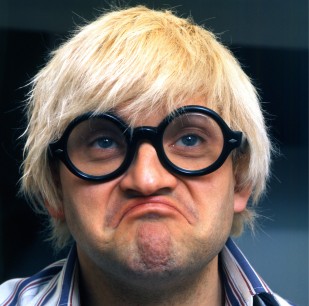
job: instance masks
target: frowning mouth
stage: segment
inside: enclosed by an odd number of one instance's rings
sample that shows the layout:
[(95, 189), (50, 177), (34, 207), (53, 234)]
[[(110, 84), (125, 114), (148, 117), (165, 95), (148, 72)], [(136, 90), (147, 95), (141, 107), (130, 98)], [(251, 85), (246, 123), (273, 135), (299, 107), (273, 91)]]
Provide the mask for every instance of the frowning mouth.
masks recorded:
[(149, 198), (137, 199), (131, 201), (118, 213), (116, 218), (114, 219), (113, 226), (116, 227), (125, 219), (129, 221), (140, 220), (150, 220), (154, 221), (166, 218), (177, 218), (181, 217), (187, 219), (185, 215), (179, 208), (169, 201), (163, 198), (159, 197), (153, 197)]
[(139, 204), (129, 209), (124, 213), (123, 218), (129, 216), (150, 218), (154, 219), (155, 217), (158, 218), (161, 216), (163, 217), (172, 215), (176, 213), (180, 213), (175, 207), (162, 203), (157, 203), (149, 202), (151, 203), (147, 203)]

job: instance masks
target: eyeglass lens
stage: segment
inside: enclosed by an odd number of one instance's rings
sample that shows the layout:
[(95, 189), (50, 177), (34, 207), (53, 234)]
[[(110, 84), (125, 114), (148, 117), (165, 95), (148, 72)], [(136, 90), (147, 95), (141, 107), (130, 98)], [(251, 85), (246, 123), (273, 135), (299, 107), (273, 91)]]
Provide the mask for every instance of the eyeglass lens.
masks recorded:
[(177, 117), (167, 126), (163, 135), (163, 143), (164, 151), (168, 159), (175, 165), (183, 169), (193, 171), (203, 169), (213, 164), (217, 160), (221, 153), (223, 148), (224, 138), (220, 126), (210, 117), (204, 114), (198, 113), (190, 113)]
[(69, 137), (67, 145), (67, 152), (71, 161), (77, 169), (87, 174), (95, 176), (101, 176), (109, 174), (119, 168), (125, 158), (127, 150), (127, 145), (126, 140), (121, 130), (115, 123), (103, 118), (90, 118), (82, 122), (74, 128)]

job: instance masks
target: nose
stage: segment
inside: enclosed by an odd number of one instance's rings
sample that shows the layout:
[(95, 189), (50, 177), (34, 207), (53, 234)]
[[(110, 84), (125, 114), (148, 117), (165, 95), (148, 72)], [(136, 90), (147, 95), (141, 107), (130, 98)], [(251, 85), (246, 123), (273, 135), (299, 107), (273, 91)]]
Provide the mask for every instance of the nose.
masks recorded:
[(127, 171), (123, 176), (121, 180), (119, 185), (122, 190), (127, 193), (131, 195), (142, 196), (148, 196), (162, 193), (167, 192), (172, 190), (176, 187), (177, 183), (177, 178), (163, 167), (158, 158), (155, 148), (149, 143), (142, 143), (139, 147), (136, 154), (135, 158)]

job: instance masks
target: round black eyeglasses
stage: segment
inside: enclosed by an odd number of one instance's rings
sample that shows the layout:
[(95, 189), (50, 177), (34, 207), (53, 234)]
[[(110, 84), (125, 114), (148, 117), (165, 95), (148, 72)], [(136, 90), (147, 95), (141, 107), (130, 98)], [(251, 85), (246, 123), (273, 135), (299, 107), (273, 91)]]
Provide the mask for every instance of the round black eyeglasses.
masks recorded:
[(124, 173), (130, 166), (135, 156), (139, 146), (143, 142), (149, 142), (155, 149), (162, 165), (171, 173), (187, 176), (199, 176), (208, 174), (218, 169), (224, 162), (232, 150), (240, 146), (242, 138), (242, 133), (238, 131), (232, 131), (220, 116), (212, 110), (201, 106), (191, 106), (180, 107), (165, 118), (157, 127), (143, 126), (132, 128), (121, 119), (111, 112), (98, 114), (90, 113), (79, 116), (70, 123), (61, 138), (56, 142), (50, 144), (50, 152), (52, 157), (58, 157), (74, 175), (85, 180), (102, 182), (114, 179)]

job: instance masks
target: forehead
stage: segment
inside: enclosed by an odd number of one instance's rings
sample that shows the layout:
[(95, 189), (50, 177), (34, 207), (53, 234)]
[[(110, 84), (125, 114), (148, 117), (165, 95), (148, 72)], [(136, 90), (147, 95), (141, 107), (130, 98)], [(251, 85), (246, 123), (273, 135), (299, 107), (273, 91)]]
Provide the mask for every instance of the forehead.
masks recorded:
[(132, 112), (130, 108), (130, 101), (127, 104), (116, 107), (115, 110), (116, 115), (120, 116), (123, 120), (131, 125), (136, 126), (154, 125), (154, 126), (158, 125), (161, 121), (173, 111), (181, 107), (191, 105), (195, 105), (207, 107), (207, 101), (205, 97), (193, 97), (185, 100), (181, 102), (175, 102), (171, 105), (163, 103), (158, 104), (157, 106), (145, 107), (138, 110)]

